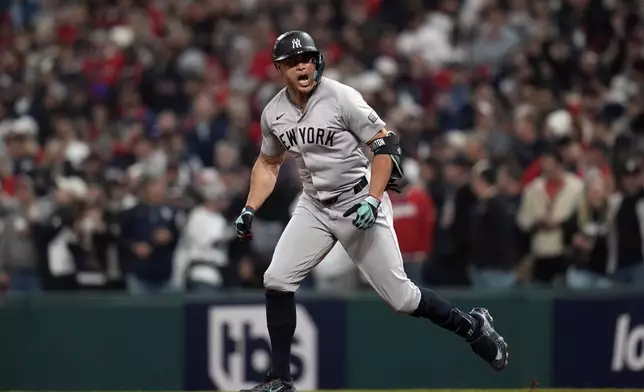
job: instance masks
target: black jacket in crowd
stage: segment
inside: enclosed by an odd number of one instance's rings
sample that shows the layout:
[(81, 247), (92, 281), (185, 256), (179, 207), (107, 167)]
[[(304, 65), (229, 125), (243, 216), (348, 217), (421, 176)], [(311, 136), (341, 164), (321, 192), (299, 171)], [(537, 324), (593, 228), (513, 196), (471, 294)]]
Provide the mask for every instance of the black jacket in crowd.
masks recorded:
[[(126, 271), (131, 273), (143, 281), (158, 283), (167, 281), (171, 278), (173, 266), (173, 255), (179, 239), (179, 229), (177, 223), (178, 216), (181, 212), (176, 207), (165, 205), (152, 205), (141, 203), (124, 212), (121, 217), (119, 245), (121, 257)], [(147, 243), (152, 246), (152, 253), (144, 258), (138, 257), (132, 249), (135, 244), (143, 242)], [(169, 243), (163, 244), (155, 243), (153, 236), (158, 229), (168, 229), (172, 235), (172, 239)]]
[[(586, 270), (601, 275), (606, 275), (608, 258), (607, 249), (608, 211), (607, 207), (600, 209), (591, 208), (583, 205), (568, 219), (564, 225), (564, 239), (567, 246), (570, 262), (578, 268)], [(583, 251), (573, 246), (573, 239), (575, 235), (582, 235), (589, 241), (592, 246), (590, 251)]]
[(512, 266), (512, 260), (510, 256), (508, 238), (511, 238), (512, 232), (512, 222), (507, 213), (507, 209), (503, 199), (497, 195), (487, 199), (481, 199), (476, 202), (472, 210), (471, 225), (470, 245), (467, 249), (469, 250), (469, 259), (474, 266), (481, 268), (485, 268), (502, 270), (506, 270)]

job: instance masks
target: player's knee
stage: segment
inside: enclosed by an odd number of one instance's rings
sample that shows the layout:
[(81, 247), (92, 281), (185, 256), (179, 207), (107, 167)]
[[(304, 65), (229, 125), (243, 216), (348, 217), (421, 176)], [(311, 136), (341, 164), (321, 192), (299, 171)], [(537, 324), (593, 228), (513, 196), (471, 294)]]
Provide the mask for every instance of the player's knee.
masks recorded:
[(410, 314), (414, 312), (418, 306), (420, 298), (420, 292), (416, 293), (411, 286), (409, 290), (403, 290), (404, 294), (393, 297), (386, 298), (387, 303), (391, 307), (394, 312), (401, 314)]
[(413, 302), (413, 301), (408, 300), (404, 300), (402, 301), (393, 301), (389, 304), (393, 311), (400, 314), (410, 314), (415, 311), (418, 304)]
[(290, 283), (285, 277), (280, 274), (276, 274), (270, 267), (264, 272), (263, 283), (265, 288), (270, 290), (286, 292), (291, 291), (295, 291)]

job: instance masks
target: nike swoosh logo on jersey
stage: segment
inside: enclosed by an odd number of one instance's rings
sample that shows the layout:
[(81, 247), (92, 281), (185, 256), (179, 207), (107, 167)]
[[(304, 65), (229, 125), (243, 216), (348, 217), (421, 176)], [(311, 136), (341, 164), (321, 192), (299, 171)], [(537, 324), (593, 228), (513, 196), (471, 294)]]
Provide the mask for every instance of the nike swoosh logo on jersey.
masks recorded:
[(286, 114), (284, 113), (276, 117), (276, 120), (278, 120)]

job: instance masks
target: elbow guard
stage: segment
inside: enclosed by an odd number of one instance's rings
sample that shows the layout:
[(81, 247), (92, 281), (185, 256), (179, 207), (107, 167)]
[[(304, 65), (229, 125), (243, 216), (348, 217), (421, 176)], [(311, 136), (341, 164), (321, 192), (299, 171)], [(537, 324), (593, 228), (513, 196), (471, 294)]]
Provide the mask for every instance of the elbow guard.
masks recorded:
[(385, 137), (374, 140), (370, 146), (374, 155), (386, 154), (390, 156), (393, 164), (392, 168), (392, 172), (390, 176), (391, 181), (399, 180), (404, 177), (401, 161), (401, 149), (399, 143), (399, 139), (397, 135), (389, 131)]

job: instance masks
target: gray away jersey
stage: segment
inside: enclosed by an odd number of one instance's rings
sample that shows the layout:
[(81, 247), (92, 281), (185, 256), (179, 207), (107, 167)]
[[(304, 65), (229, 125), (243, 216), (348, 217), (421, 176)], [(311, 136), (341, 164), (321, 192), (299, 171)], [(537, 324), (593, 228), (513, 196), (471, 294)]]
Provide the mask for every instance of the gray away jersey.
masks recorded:
[(278, 92), (262, 111), (261, 126), (263, 136), (261, 152), (268, 156), (275, 156), (287, 151), (294, 157), (299, 170), (304, 192), (320, 200), (326, 200), (346, 191), (355, 185), (361, 177), (367, 175), (369, 161), (363, 150), (365, 144), (386, 125), (366, 102), (358, 91), (335, 80), (323, 77), (315, 92), (310, 97), (305, 111), (301, 112), (287, 97), (285, 88)]

